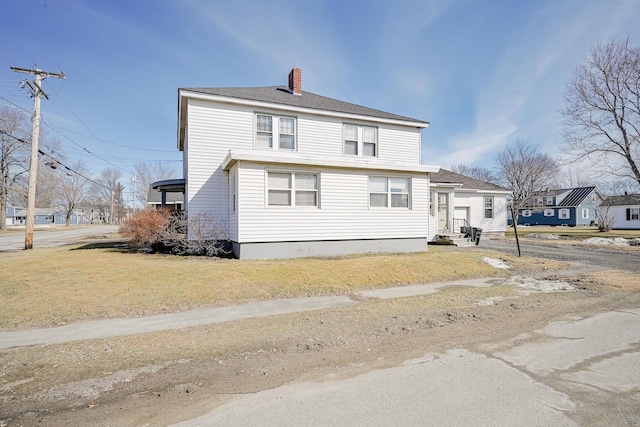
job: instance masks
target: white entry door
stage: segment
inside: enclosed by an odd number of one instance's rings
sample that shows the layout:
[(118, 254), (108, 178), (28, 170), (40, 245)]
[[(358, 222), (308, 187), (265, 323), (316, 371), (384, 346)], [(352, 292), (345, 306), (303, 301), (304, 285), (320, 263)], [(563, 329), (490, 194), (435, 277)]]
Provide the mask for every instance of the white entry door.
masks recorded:
[(449, 217), (449, 193), (437, 193), (438, 207), (438, 231), (441, 232), (448, 231), (449, 229), (448, 221)]

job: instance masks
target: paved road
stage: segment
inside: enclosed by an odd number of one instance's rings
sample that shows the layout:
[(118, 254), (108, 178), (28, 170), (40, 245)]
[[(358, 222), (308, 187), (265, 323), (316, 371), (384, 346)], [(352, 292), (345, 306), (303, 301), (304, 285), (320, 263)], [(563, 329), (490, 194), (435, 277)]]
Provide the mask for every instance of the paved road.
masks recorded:
[(624, 311), (606, 312), (590, 317), (550, 323), (543, 329), (508, 341), (488, 344), (479, 349), (456, 348), (440, 353), (431, 353), (396, 367), (370, 372), (344, 381), (327, 377), (326, 381), (292, 384), (241, 397), (201, 417), (175, 425), (182, 427), (239, 425), (279, 426), (284, 425), (307, 425), (340, 426), (351, 425), (384, 426), (392, 425), (513, 426), (640, 425), (640, 308)]
[[(612, 250), (605, 246), (601, 248), (587, 247), (578, 245), (555, 244), (551, 241), (537, 242), (528, 241), (521, 241), (521, 250), (522, 256), (527, 256), (582, 263), (589, 267), (600, 267), (611, 269), (625, 270), (635, 272), (640, 272), (640, 257), (638, 252), (628, 252)], [(506, 253), (517, 255), (517, 249), (515, 241), (505, 240), (498, 240), (482, 239), (479, 247), (497, 250)]]
[[(118, 225), (88, 225), (86, 226), (70, 226), (69, 228), (45, 229), (34, 229), (33, 248), (61, 246), (76, 243), (92, 236), (104, 236), (118, 231)], [(25, 233), (23, 228), (23, 230), (0, 233), (0, 251), (24, 250)]]

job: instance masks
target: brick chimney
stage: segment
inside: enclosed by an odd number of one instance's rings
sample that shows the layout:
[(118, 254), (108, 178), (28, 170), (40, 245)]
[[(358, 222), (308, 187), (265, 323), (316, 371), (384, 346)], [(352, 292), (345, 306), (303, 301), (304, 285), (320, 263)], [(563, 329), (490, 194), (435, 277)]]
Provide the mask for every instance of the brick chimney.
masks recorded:
[(289, 74), (288, 79), (288, 83), (290, 91), (295, 95), (301, 95), (301, 68), (293, 68)]

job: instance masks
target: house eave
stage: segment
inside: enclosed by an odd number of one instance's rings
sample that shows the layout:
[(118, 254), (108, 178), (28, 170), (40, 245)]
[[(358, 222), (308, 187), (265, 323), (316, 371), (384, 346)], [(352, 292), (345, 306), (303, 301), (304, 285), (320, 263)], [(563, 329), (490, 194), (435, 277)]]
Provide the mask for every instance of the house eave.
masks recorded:
[(339, 159), (326, 157), (301, 155), (293, 153), (288, 153), (284, 154), (259, 150), (230, 150), (222, 164), (223, 170), (228, 171), (239, 161), (246, 161), (265, 164), (280, 164), (284, 165), (324, 167), (397, 172), (403, 172), (425, 174), (438, 172), (440, 168), (438, 166), (416, 165), (365, 160)]
[(179, 91), (180, 105), (183, 99), (195, 99), (213, 102), (240, 105), (258, 108), (287, 111), (317, 115), (329, 117), (368, 121), (372, 122), (412, 127), (423, 129), (429, 126), (429, 122), (418, 121), (400, 120), (373, 116), (348, 113), (313, 108), (293, 106), (279, 103), (275, 103), (218, 95), (209, 94), (180, 89)]

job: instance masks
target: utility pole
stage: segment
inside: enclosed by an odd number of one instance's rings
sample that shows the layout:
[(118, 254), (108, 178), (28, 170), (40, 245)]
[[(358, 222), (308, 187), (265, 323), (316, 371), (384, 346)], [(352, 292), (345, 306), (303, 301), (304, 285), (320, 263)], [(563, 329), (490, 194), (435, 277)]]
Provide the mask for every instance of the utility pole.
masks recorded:
[(36, 69), (26, 69), (10, 66), (12, 71), (22, 73), (34, 75), (35, 79), (32, 83), (26, 80), (22, 83), (29, 86), (32, 92), (31, 96), (35, 99), (34, 112), (32, 120), (32, 131), (31, 154), (29, 174), (28, 202), (26, 222), (25, 243), (25, 250), (32, 249), (33, 245), (34, 219), (36, 189), (37, 175), (39, 134), (40, 120), (40, 101), (42, 96), (49, 100), (48, 96), (43, 90), (41, 84), (43, 79), (47, 77), (65, 78), (64, 72), (56, 73), (46, 72), (38, 69), (36, 64)]

